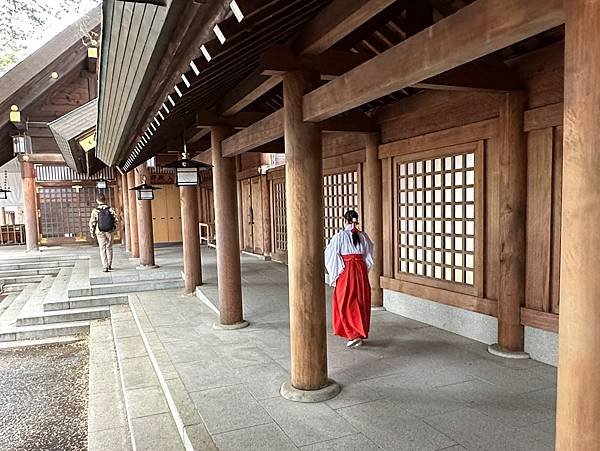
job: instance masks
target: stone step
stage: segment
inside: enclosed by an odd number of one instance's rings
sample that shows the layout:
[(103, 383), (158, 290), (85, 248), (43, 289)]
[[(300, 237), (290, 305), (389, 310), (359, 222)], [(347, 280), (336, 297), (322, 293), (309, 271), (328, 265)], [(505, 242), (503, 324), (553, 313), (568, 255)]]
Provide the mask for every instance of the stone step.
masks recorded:
[(196, 451), (216, 451), (217, 448), (202, 418), (195, 407), (191, 397), (162, 344), (156, 337), (153, 327), (141, 306), (139, 297), (135, 296), (132, 300), (129, 307), (141, 338), (168, 405), (171, 416), (175, 422), (179, 435), (187, 450)]
[(25, 276), (48, 275), (57, 275), (60, 268), (33, 268), (35, 269), (8, 270), (0, 272), (0, 279), (5, 279), (16, 276)]
[(83, 259), (89, 259), (88, 256), (59, 255), (41, 255), (37, 254), (39, 255), (13, 258), (9, 258), (4, 261), (7, 264), (34, 263), (43, 262), (70, 261), (73, 261)]
[(60, 323), (43, 325), (11, 327), (0, 329), (0, 342), (20, 340), (37, 340), (50, 338), (54, 337), (76, 335), (81, 334), (88, 334), (90, 321), (80, 321), (76, 322)]
[(165, 279), (174, 279), (182, 277), (182, 273), (181, 268), (167, 269), (162, 268), (158, 271), (150, 270), (117, 270), (105, 273), (97, 268), (90, 267), (89, 283), (92, 287), (98, 285), (115, 284), (131, 282), (146, 281), (153, 281)]
[(5, 293), (17, 293), (22, 291), (26, 288), (29, 283), (6, 283), (8, 284), (3, 284), (2, 288), (2, 292)]
[(11, 294), (11, 296), (15, 296), (10, 304), (0, 314), (0, 331), (5, 328), (14, 326), (18, 315), (21, 310), (34, 294), (38, 286), (35, 284), (28, 284), (19, 294)]
[(61, 299), (48, 302), (44, 302), (43, 307), (44, 311), (52, 311), (72, 309), (77, 309), (95, 307), (103, 307), (112, 305), (125, 304), (129, 302), (128, 294), (121, 294), (119, 295), (100, 295), (91, 297), (89, 296), (85, 296), (70, 298), (65, 297)]
[(34, 269), (44, 269), (65, 267), (69, 266), (70, 267), (74, 266), (76, 260), (62, 260), (60, 261), (34, 262), (18, 263), (4, 263), (0, 264), (0, 272), (9, 271), (27, 270)]
[(169, 409), (169, 404), (145, 347), (134, 320), (128, 308), (116, 306), (111, 308), (121, 314), (118, 321), (112, 321), (113, 337), (115, 344), (121, 383), (133, 449), (161, 449), (178, 450), (195, 449), (184, 445), (177, 425)]
[(100, 319), (106, 318), (110, 316), (110, 310), (109, 306), (102, 306), (100, 307), (89, 307), (58, 310), (42, 311), (41, 314), (37, 314), (33, 316), (26, 315), (18, 317), (16, 323), (16, 327), (61, 323), (73, 322)]
[(70, 285), (68, 292), (68, 297), (94, 296), (103, 295), (123, 293), (130, 293), (144, 291), (149, 291), (179, 288), (184, 287), (184, 281), (180, 278), (174, 279), (159, 279), (109, 284), (86, 287), (74, 288)]
[(37, 283), (41, 282), (45, 275), (18, 275), (10, 276), (0, 275), (0, 285), (4, 284), (5, 285), (16, 284)]

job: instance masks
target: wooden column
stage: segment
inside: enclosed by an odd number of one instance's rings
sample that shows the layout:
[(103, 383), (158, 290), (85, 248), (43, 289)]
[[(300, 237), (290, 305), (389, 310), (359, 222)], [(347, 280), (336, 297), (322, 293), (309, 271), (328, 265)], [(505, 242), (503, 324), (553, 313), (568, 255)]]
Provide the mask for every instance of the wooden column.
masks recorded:
[(126, 251), (131, 251), (131, 242), (130, 233), (129, 216), (130, 218), (129, 209), (129, 200), (128, 181), (127, 174), (123, 173), (121, 176), (122, 202), (123, 206), (123, 222), (124, 236)]
[(600, 391), (599, 387), (600, 369), (600, 303), (598, 297), (600, 290), (600, 278), (597, 271), (600, 266), (600, 236), (597, 232), (600, 222), (600, 136), (598, 124), (600, 116), (600, 34), (597, 27), (600, 22), (600, 2), (596, 0), (565, 1), (566, 21), (565, 52), (563, 169), (560, 289), (559, 349), (556, 450), (597, 450), (600, 443)]
[(139, 236), (138, 232), (137, 209), (136, 192), (129, 190), (136, 185), (135, 169), (127, 173), (128, 191), (129, 226), (130, 230), (130, 250), (133, 258), (139, 258)]
[(237, 200), (236, 166), (234, 158), (226, 158), (222, 156), (222, 141), (231, 134), (232, 128), (217, 126), (211, 128), (211, 138), (215, 211), (218, 285), (220, 312), (220, 323), (214, 327), (230, 329), (245, 327), (249, 324), (243, 319), (241, 280), (240, 249), (238, 223)]
[(194, 186), (180, 186), (183, 247), (185, 283), (185, 293), (194, 293), (196, 289), (202, 282), (201, 258), (199, 233), (198, 198), (197, 192), (200, 190)]
[[(155, 263), (154, 246), (152, 218), (152, 208), (151, 201), (147, 200), (136, 200), (137, 204), (137, 220), (138, 226), (139, 248), (140, 268), (152, 268), (156, 267)], [(150, 175), (145, 163), (138, 166), (135, 171), (136, 175), (136, 185), (142, 184), (144, 176), (148, 184), (150, 181)]]
[(526, 98), (523, 92), (510, 92), (502, 95), (500, 110), (500, 141), (501, 139), (499, 190), (500, 201), (499, 228), (501, 253), (500, 258), (498, 308), (498, 346), (489, 347), (491, 353), (502, 355), (506, 353), (522, 353), (521, 357), (529, 357), (523, 353), (524, 345), (524, 330), (521, 320), (520, 310), (525, 301), (526, 227), (526, 209), (527, 197), (526, 182), (527, 160), (526, 136), (523, 131), (523, 117)]
[(366, 159), (364, 166), (363, 180), (364, 192), (363, 206), (364, 214), (364, 229), (372, 241), (374, 246), (373, 258), (374, 264), (369, 273), (369, 279), (371, 287), (371, 302), (374, 309), (383, 309), (383, 296), (380, 284), (380, 278), (382, 274), (383, 260), (383, 222), (382, 199), (382, 166), (378, 156), (379, 133), (365, 135)]
[(21, 165), (23, 188), (24, 214), (26, 241), (26, 245), (27, 251), (36, 251), (39, 249), (38, 242), (38, 226), (37, 203), (35, 180), (35, 169), (33, 163), (22, 161)]
[[(319, 76), (303, 72), (288, 72), (283, 75), (284, 113), (284, 130), (286, 161), (286, 200), (288, 243), (288, 256), (291, 362), (291, 381), (282, 386), (281, 394), (290, 400), (321, 401), (336, 396), (340, 387), (328, 380), (327, 363), (326, 321), (324, 270), (324, 217), (321, 133), (319, 124), (302, 122), (302, 96), (316, 85)], [(311, 396), (310, 391), (316, 392)]]

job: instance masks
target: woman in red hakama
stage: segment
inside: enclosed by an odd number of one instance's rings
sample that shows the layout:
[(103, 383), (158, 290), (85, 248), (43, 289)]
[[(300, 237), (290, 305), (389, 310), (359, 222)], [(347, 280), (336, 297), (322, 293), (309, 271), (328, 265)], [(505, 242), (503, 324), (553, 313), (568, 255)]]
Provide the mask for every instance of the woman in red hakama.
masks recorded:
[(347, 338), (347, 347), (361, 346), (364, 339), (368, 338), (370, 324), (371, 302), (371, 289), (368, 278), (368, 270), (373, 266), (372, 251), (373, 246), (368, 236), (357, 228), (358, 222), (358, 215), (356, 211), (350, 209), (344, 216), (348, 226), (332, 237), (325, 251), (325, 261), (329, 277), (329, 283), (335, 287), (333, 295), (333, 327), (335, 335)]

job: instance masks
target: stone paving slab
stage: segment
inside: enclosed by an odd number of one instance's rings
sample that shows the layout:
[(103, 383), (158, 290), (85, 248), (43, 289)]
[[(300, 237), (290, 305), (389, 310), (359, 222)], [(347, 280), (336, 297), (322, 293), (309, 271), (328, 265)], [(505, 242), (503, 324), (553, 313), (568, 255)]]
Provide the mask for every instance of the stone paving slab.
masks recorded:
[[(342, 384), (342, 392), (338, 397), (319, 405), (296, 404), (279, 397), (280, 383), (289, 377), (289, 314), (287, 304), (287, 269), (281, 265), (242, 256), (245, 318), (251, 322), (250, 327), (236, 331), (219, 331), (211, 328), (217, 314), (200, 300), (186, 297), (175, 291), (137, 293), (135, 302), (141, 325), (148, 335), (147, 346), (156, 350), (156, 362), (172, 380), (178, 380), (178, 390), (191, 400), (219, 449), (271, 449), (268, 444), (283, 449), (366, 449), (421, 450), (508, 449), (518, 437), (521, 443), (516, 449), (553, 450), (553, 431), (547, 423), (554, 415), (555, 369), (534, 361), (515, 364), (488, 354), (482, 344), (388, 312), (373, 312), (371, 338), (360, 349), (347, 349), (343, 340), (333, 336), (328, 322), (328, 357), (331, 377)], [(216, 307), (216, 272), (214, 251), (203, 249), (204, 293)], [(470, 424), (473, 414), (479, 418), (479, 423)], [(330, 316), (330, 289), (326, 308)]]

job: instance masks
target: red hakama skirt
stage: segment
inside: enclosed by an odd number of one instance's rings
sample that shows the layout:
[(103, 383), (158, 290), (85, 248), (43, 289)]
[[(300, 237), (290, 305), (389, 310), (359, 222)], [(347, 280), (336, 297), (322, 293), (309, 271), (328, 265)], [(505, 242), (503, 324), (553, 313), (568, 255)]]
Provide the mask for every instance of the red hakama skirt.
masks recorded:
[(359, 338), (364, 339), (368, 338), (370, 325), (371, 303), (371, 289), (368, 278), (368, 271), (362, 255), (358, 254), (342, 255), (345, 268), (337, 280), (333, 295), (333, 324), (334, 334), (350, 340)]

